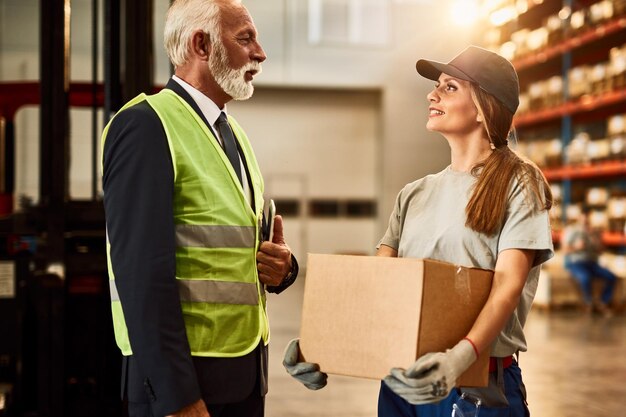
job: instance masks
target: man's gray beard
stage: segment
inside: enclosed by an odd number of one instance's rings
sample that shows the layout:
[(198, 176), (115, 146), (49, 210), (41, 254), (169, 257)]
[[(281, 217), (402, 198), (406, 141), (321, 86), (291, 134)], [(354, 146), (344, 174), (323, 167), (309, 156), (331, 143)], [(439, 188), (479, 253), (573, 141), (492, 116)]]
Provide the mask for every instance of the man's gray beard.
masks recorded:
[(235, 100), (245, 100), (251, 97), (254, 91), (254, 87), (251, 82), (247, 82), (244, 77), (247, 71), (255, 70), (261, 73), (261, 67), (259, 63), (255, 61), (249, 63), (238, 69), (233, 69), (228, 66), (226, 51), (222, 43), (218, 41), (213, 43), (213, 50), (209, 58), (208, 66), (214, 78), (223, 91)]

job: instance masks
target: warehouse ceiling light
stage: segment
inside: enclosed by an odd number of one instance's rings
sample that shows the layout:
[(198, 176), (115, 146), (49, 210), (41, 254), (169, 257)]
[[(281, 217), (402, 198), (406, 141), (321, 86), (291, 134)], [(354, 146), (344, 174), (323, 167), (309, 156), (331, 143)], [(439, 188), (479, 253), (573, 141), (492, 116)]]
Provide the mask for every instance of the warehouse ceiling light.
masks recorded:
[(452, 2), (451, 7), (451, 11), (452, 21), (456, 24), (462, 26), (470, 26), (476, 23), (479, 17), (480, 8), (476, 1), (472, 0), (457, 0)]
[(489, 19), (492, 24), (496, 26), (501, 26), (510, 21), (514, 20), (518, 16), (517, 9), (513, 6), (508, 6), (495, 11), (491, 13)]
[(559, 11), (558, 15), (561, 20), (565, 20), (571, 17), (572, 11), (570, 7), (566, 6)]

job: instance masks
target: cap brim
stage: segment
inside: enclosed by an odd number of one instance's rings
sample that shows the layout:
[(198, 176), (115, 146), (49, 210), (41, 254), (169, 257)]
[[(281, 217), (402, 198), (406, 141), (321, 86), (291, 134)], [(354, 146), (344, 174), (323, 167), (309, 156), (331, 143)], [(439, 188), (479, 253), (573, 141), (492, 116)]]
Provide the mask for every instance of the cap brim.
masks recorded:
[(419, 59), (416, 64), (416, 69), (419, 74), (428, 79), (437, 81), (442, 73), (444, 73), (463, 80), (475, 82), (472, 78), (452, 65), (429, 60)]

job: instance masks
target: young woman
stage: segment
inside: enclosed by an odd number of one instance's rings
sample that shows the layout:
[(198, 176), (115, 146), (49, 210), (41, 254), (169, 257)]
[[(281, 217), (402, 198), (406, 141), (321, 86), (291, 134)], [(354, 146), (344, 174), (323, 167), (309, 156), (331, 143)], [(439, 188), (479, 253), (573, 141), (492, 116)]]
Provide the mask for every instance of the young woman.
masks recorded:
[(408, 369), (394, 369), (381, 386), (379, 398), (379, 416), (449, 416), (461, 393), (454, 388), (456, 380), (476, 359), (479, 353), (491, 346), (490, 387), (472, 392), (472, 397), (481, 399), (480, 416), (527, 416), (526, 398), (520, 370), (512, 356), (527, 349), (523, 329), (536, 289), (540, 264), (550, 258), (553, 252), (548, 214), (552, 198), (548, 184), (536, 166), (518, 157), (508, 146), (513, 116), (518, 106), (519, 85), (516, 71), (507, 60), (492, 52), (471, 45), (448, 64), (419, 60), (416, 68), (422, 76), (435, 81), (435, 88), (426, 96), (430, 103), (427, 129), (443, 134), (451, 148), (451, 164), (441, 172), (423, 178), (405, 186), (398, 196), (386, 233), (380, 242), (377, 255), (436, 259), (456, 264), (494, 270), (493, 286), (488, 300), (467, 336), (446, 352), (426, 354)]
[[(417, 61), (417, 70), (422, 76), (435, 81), (435, 88), (426, 96), (430, 103), (427, 129), (443, 134), (451, 148), (451, 164), (441, 172), (427, 176), (405, 186), (398, 196), (387, 230), (378, 247), (378, 256), (426, 258), (467, 266), (494, 270), (493, 284), (489, 298), (467, 336), (445, 352), (428, 353), (406, 369), (393, 368), (380, 387), (378, 417), (449, 417), (456, 406), (468, 405), (473, 413), (480, 398), (480, 417), (497, 416), (528, 416), (522, 374), (512, 355), (527, 349), (523, 329), (536, 289), (540, 264), (550, 258), (553, 252), (548, 214), (552, 198), (548, 184), (536, 166), (518, 157), (508, 146), (513, 116), (519, 104), (519, 82), (513, 66), (500, 55), (471, 45), (447, 64), (424, 60)], [(491, 346), (490, 387), (473, 391), (467, 400), (461, 400), (461, 391), (455, 388), (457, 378), (476, 360), (478, 354)], [(286, 348), (284, 365), (290, 374), (313, 390), (326, 385), (326, 377), (315, 364), (297, 362), (298, 344), (297, 338)]]

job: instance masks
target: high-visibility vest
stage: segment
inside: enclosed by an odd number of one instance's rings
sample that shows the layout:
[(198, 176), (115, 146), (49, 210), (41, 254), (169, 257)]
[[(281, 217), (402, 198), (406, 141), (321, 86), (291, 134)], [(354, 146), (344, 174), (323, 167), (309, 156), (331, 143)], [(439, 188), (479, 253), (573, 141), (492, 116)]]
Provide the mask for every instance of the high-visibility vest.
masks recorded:
[[(153, 108), (160, 119), (167, 137), (174, 170), (174, 198), (173, 202), (176, 239), (176, 274), (185, 325), (192, 356), (237, 357), (251, 352), (262, 339), (266, 345), (269, 341), (269, 328), (265, 305), (265, 291), (258, 279), (256, 259), (262, 215), (264, 183), (251, 146), (244, 132), (235, 120), (229, 115), (229, 122), (245, 158), (255, 201), (256, 212), (251, 208), (235, 172), (219, 143), (199, 115), (179, 96), (170, 90), (166, 89), (152, 96), (140, 95), (125, 105), (121, 111), (144, 100)], [(115, 335), (117, 344), (124, 355), (131, 355), (132, 351), (121, 303), (115, 284), (114, 269), (110, 257), (110, 244), (107, 240), (107, 254)], [(103, 132), (102, 147), (106, 139), (110, 122)]]

